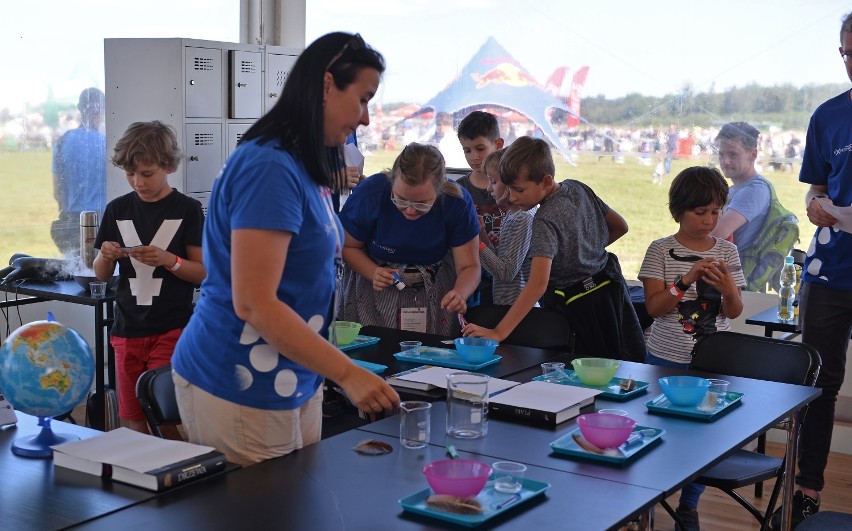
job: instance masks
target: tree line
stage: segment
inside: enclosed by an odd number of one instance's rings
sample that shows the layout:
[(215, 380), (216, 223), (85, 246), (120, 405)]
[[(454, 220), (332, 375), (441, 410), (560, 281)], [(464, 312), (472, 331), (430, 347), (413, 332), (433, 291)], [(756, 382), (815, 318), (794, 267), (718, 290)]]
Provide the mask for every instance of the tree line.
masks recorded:
[[(712, 88), (707, 92), (695, 92), (690, 84), (685, 84), (679, 93), (656, 97), (634, 93), (618, 98), (609, 99), (602, 95), (582, 99), (581, 113), (585, 121), (594, 125), (611, 125), (641, 127), (654, 125), (664, 127), (671, 123), (704, 127), (716, 126), (732, 120), (743, 120), (759, 124), (775, 125), (783, 129), (805, 129), (810, 116), (819, 104), (849, 88), (846, 83), (829, 84), (812, 84), (799, 87), (788, 84), (769, 86), (750, 84), (740, 87), (733, 87), (717, 94)], [(558, 108), (551, 118), (558, 123), (562, 117)]]

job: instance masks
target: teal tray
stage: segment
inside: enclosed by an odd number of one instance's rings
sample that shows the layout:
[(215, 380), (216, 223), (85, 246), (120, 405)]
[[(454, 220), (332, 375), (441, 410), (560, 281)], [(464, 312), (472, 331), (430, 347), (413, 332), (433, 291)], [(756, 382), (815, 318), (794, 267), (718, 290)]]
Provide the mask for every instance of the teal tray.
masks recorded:
[(718, 406), (711, 411), (703, 411), (696, 407), (689, 407), (677, 406), (673, 404), (662, 394), (658, 395), (644, 404), (650, 412), (676, 416), (694, 418), (706, 421), (711, 421), (740, 403), (740, 401), (744, 394), (736, 392), (728, 392), (725, 404)]
[(649, 437), (647, 437), (625, 449), (620, 447), (617, 451), (619, 455), (597, 454), (583, 449), (577, 445), (573, 438), (573, 434), (580, 434), (579, 428), (575, 429), (549, 444), (554, 453), (574, 456), (588, 459), (618, 464), (623, 464), (629, 461), (636, 455), (642, 452), (659, 440), (666, 431), (662, 429), (636, 425), (633, 431), (646, 430), (652, 430), (656, 433)]
[(387, 365), (373, 363), (360, 360), (356, 359), (351, 359), (355, 364), (372, 372), (376, 374), (381, 374), (387, 369)]
[(649, 386), (649, 382), (638, 381), (634, 381), (636, 385), (633, 390), (625, 392), (620, 390), (619, 384), (626, 379), (615, 377), (605, 386), (593, 386), (585, 384), (579, 380), (574, 371), (566, 370), (565, 373), (569, 375), (569, 378), (561, 378), (557, 380), (548, 380), (542, 375), (537, 376), (532, 379), (542, 381), (549, 381), (560, 384), (598, 390), (603, 391), (597, 397), (615, 401), (625, 401), (633, 398), (640, 394), (646, 393)]
[(375, 344), (379, 342), (380, 338), (372, 336), (358, 335), (352, 342), (345, 345), (337, 346), (342, 351), (346, 351), (366, 346)]
[(474, 371), (490, 365), (498, 363), (502, 358), (500, 355), (494, 355), (480, 363), (471, 363), (467, 362), (457, 355), (456, 350), (437, 347), (421, 347), (418, 356), (405, 355), (405, 352), (395, 353), (394, 357), (398, 360), (426, 365), (430, 365)]
[(426, 506), (426, 498), (434, 493), (429, 487), (397, 501), (406, 511), (469, 527), (475, 527), (482, 524), (504, 512), (515, 508), (544, 493), (551, 485), (547, 483), (524, 478), (523, 486), (519, 494), (521, 499), (498, 509), (497, 506), (513, 497), (515, 495), (498, 492), (494, 489), (491, 480), (476, 497), (484, 509), (481, 514), (473, 515), (458, 514), (437, 510)]

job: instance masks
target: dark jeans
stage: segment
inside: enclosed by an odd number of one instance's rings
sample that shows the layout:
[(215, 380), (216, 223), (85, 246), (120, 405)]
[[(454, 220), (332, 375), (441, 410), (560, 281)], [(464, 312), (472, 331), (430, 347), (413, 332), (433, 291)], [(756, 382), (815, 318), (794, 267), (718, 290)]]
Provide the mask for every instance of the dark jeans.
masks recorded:
[(819, 285), (806, 283), (802, 287), (800, 295), (800, 310), (803, 342), (815, 348), (821, 356), (822, 364), (816, 386), (822, 389), (822, 394), (810, 404), (801, 427), (798, 455), (798, 473), (795, 481), (800, 486), (820, 491), (824, 486), (824, 474), (831, 443), (836, 399), (844, 378), (847, 349), (852, 331), (852, 292), (840, 291)]

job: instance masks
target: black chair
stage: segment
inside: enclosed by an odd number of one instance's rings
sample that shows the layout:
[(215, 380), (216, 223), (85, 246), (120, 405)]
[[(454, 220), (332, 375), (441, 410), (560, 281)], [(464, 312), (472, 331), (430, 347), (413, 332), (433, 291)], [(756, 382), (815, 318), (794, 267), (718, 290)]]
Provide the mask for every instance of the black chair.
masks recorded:
[(171, 374), (171, 366), (169, 365), (145, 371), (139, 378), (136, 387), (136, 394), (151, 430), (152, 434), (162, 438), (164, 437), (159, 427), (165, 425), (179, 425), (181, 421), (176, 400), (175, 390)]
[[(559, 311), (540, 308), (533, 308), (505, 340), (505, 344), (535, 348), (557, 350), (573, 354), (574, 350), (574, 333), (565, 317)], [(494, 328), (499, 323), (509, 310), (510, 306), (492, 305), (481, 305), (470, 309), (465, 315), (466, 320), (474, 324), (488, 328)]]
[[(731, 332), (719, 332), (702, 337), (694, 347), (690, 369), (705, 372), (785, 383), (811, 386), (815, 385), (821, 365), (821, 358), (815, 349), (805, 344), (784, 340)], [(696, 483), (717, 488), (729, 495), (752, 514), (761, 525), (760, 530), (767, 528), (784, 480), (785, 460), (756, 452), (740, 449), (696, 479)], [(761, 513), (747, 500), (733, 489), (763, 482), (775, 478), (775, 483), (765, 513)], [(678, 525), (682, 524), (665, 501), (661, 503)], [(801, 420), (804, 408), (797, 413)], [(780, 427), (786, 428), (788, 421), (784, 421)]]

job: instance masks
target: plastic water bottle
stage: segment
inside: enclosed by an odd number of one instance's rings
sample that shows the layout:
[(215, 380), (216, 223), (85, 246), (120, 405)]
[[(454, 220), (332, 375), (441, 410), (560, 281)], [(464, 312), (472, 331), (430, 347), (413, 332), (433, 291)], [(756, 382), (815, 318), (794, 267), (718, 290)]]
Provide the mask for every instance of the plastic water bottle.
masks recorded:
[(785, 257), (785, 264), (781, 272), (779, 281), (780, 285), (779, 294), (778, 319), (785, 322), (791, 322), (795, 319), (794, 312), (795, 291), (796, 281), (796, 272), (792, 255)]

